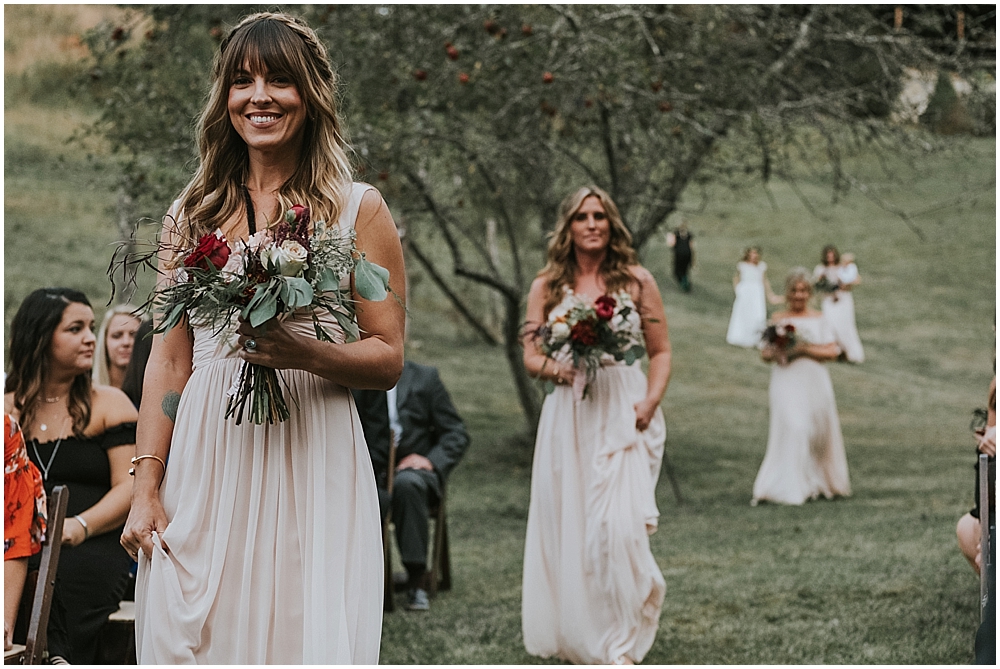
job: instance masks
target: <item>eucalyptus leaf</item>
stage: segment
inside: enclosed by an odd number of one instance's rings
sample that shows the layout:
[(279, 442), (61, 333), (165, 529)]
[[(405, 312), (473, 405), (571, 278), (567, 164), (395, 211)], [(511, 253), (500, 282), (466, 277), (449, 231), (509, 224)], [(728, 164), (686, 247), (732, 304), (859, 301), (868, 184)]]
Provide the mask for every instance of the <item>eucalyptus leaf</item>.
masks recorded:
[(387, 298), (389, 282), (389, 271), (378, 265), (363, 258), (357, 261), (355, 268), (355, 286), (359, 295), (366, 300), (378, 302)]
[(320, 273), (315, 289), (318, 292), (336, 291), (339, 287), (339, 282), (333, 270), (329, 268), (324, 268)]
[(281, 287), (279, 295), (280, 299), (286, 304), (289, 309), (296, 309), (311, 304), (313, 297), (313, 290), (308, 281), (299, 277), (281, 277)]
[(330, 309), (330, 313), (334, 316), (345, 333), (347, 342), (357, 341), (360, 337), (360, 331), (358, 326), (354, 319), (338, 310)]
[(554, 383), (550, 380), (546, 380), (543, 386), (546, 395), (553, 393), (556, 387)]

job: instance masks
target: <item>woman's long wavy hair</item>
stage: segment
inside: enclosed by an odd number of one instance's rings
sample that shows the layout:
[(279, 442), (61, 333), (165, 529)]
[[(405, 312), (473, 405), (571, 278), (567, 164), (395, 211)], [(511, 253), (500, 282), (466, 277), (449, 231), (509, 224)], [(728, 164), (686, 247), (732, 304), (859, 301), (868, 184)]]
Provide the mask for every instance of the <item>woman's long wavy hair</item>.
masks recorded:
[(832, 251), (834, 254), (834, 265), (839, 264), (841, 257), (840, 253), (836, 246), (831, 244), (823, 247), (821, 254), (821, 265), (825, 267), (827, 266), (827, 254)]
[(101, 385), (111, 385), (110, 372), (111, 365), (107, 347), (108, 330), (114, 317), (120, 315), (126, 315), (141, 323), (141, 317), (136, 315), (140, 309), (130, 304), (119, 304), (107, 310), (97, 334), (97, 341), (92, 372), (93, 383)]
[[(75, 303), (91, 306), (86, 296), (81, 292), (68, 288), (57, 288), (36, 289), (24, 299), (11, 324), (10, 363), (8, 375), (5, 381), (5, 393), (13, 393), (14, 407), (19, 413), (19, 423), (25, 429), (32, 425), (45, 382), (51, 372), (51, 348), (53, 336), (68, 305)], [(68, 408), (72, 421), (72, 431), (75, 436), (82, 438), (91, 416), (92, 383), (90, 371), (76, 375), (72, 383), (69, 394)]]
[(610, 226), (610, 237), (606, 256), (600, 268), (600, 274), (605, 284), (606, 292), (611, 293), (628, 288), (636, 281), (628, 268), (638, 263), (636, 253), (632, 246), (632, 235), (624, 224), (618, 209), (608, 193), (594, 185), (579, 189), (564, 199), (560, 206), (558, 220), (549, 240), (546, 265), (539, 274), (547, 279), (544, 312), (546, 319), (551, 310), (563, 299), (563, 287), (575, 285), (577, 267), (571, 229), (573, 218), (587, 197), (595, 196), (600, 200)]
[(229, 91), (238, 71), (245, 68), (253, 72), (281, 73), (290, 78), (302, 98), (306, 113), (300, 161), (295, 173), (282, 185), (277, 195), (283, 211), (298, 203), (311, 207), (313, 220), (336, 221), (345, 206), (352, 180), (352, 172), (336, 99), (336, 78), (326, 50), (314, 31), (299, 19), (285, 14), (264, 12), (245, 17), (222, 42), (214, 64), (212, 87), (207, 104), (199, 120), (198, 141), (200, 163), (197, 172), (180, 196), (181, 217), (187, 223), (188, 244), (216, 229), (246, 205), (243, 190), (249, 171), (247, 146), (230, 122), (228, 108)]

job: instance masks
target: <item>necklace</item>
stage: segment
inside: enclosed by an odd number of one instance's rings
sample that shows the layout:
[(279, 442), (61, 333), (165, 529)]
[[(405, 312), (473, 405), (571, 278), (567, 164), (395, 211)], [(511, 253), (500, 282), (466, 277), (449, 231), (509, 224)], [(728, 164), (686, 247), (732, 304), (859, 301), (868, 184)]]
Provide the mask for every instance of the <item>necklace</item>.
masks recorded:
[(59, 438), (56, 442), (51, 455), (48, 460), (47, 464), (43, 464), (42, 459), (39, 453), (38, 448), (39, 443), (37, 439), (31, 440), (33, 450), (39, 465), (42, 471), (43, 481), (47, 481), (49, 473), (62, 442), (62, 438)]
[(60, 396), (52, 398), (46, 397), (42, 398), (44, 402), (52, 404), (59, 402), (62, 398), (61, 396)]

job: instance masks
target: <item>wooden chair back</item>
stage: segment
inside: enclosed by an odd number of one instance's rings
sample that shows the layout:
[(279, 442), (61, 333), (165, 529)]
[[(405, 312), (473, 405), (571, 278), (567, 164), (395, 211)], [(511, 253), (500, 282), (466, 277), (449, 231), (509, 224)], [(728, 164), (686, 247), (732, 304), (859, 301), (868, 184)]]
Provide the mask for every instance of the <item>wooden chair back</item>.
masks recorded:
[(47, 647), (47, 629), (56, 575), (62, 544), (62, 534), (69, 494), (68, 488), (64, 486), (57, 486), (48, 497), (46, 535), (42, 546), (39, 569), (28, 576), (35, 577), (34, 587), (30, 588), (26, 585), (25, 595), (32, 600), (25, 644), (5, 652), (5, 664), (42, 664)]

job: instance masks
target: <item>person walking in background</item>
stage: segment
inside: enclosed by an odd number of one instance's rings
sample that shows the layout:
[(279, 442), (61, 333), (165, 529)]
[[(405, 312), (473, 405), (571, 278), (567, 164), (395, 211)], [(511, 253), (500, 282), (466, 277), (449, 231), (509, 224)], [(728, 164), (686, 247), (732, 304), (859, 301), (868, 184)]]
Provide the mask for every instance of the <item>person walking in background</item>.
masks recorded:
[(693, 268), (695, 260), (695, 252), (694, 241), (686, 222), (682, 221), (676, 229), (667, 234), (667, 245), (673, 249), (673, 274), (684, 292), (690, 292), (691, 288), (689, 273)]
[(823, 362), (837, 359), (840, 353), (831, 328), (824, 315), (808, 306), (812, 291), (810, 276), (805, 268), (794, 268), (788, 275), (785, 286), (787, 310), (773, 315), (773, 323), (784, 333), (762, 347), (761, 358), (773, 364), (769, 389), (770, 423), (766, 453), (753, 487), (753, 505), (762, 500), (797, 505), (818, 497), (846, 496), (851, 492), (847, 463), (832, 382)]
[(842, 358), (853, 363), (861, 363), (865, 360), (864, 350), (856, 327), (854, 303), (852, 289), (861, 282), (853, 254), (844, 254), (842, 259), (836, 246), (828, 245), (821, 252), (822, 263), (814, 268), (813, 279), (823, 292), (822, 310), (833, 328), (836, 340), (842, 351)]
[[(133, 557), (140, 556), (136, 590), (137, 655), (140, 663), (280, 664), (378, 664), (382, 620), (383, 574), (378, 500), (373, 471), (350, 388), (387, 389), (395, 385), (403, 368), (405, 274), (401, 244), (389, 210), (376, 189), (353, 181), (338, 109), (336, 76), (321, 40), (304, 22), (287, 14), (261, 13), (245, 17), (221, 42), (199, 128), (200, 167), (163, 222), (160, 281), (170, 281), (196, 241), (217, 232), (235, 244), (281, 220), (296, 203), (310, 209), (312, 221), (326, 221), (339, 235), (354, 235), (358, 251), (389, 272), (396, 298), (377, 302), (362, 299), (351, 275), (335, 289), (347, 292), (356, 304), (357, 341), (347, 342), (345, 327), (328, 311), (303, 309), (258, 328), (234, 320), (221, 330), (183, 317), (178, 326), (153, 338), (144, 386), (131, 511), (120, 541)], [(229, 390), (246, 361), (280, 371), (286, 392), (298, 401), (287, 421), (237, 424), (225, 417)], [(333, 341), (317, 339), (314, 319), (331, 335)]]
[(4, 413), (5, 464), (4, 469), (4, 525), (4, 590), (5, 600), (4, 623), (4, 651), (11, 649), (14, 628), (27, 575), (29, 558), (39, 553), (45, 536), (47, 517), (46, 498), (42, 477), (36, 466), (29, 459), (20, 427), (10, 414)]
[(92, 383), (92, 367), (96, 349), (93, 310), (84, 294), (68, 288), (47, 288), (34, 291), (20, 305), (11, 325), (10, 366), (6, 380), (5, 411), (19, 421), (25, 437), (29, 458), (40, 469), (47, 494), (60, 484), (68, 487), (69, 499), (47, 636), (50, 655), (78, 665), (95, 663), (98, 636), (109, 615), (118, 609), (127, 581), (129, 558), (117, 541), (129, 508), (129, 459), (134, 453), (137, 412), (122, 390)]
[[(397, 385), (388, 391), (370, 390), (353, 390), (375, 472), (382, 518), (391, 507), (401, 559), (408, 573), (408, 609), (427, 610), (429, 606), (425, 576), (427, 565), (430, 507), (438, 502), (449, 474), (465, 453), (470, 442), (465, 426), (435, 368), (406, 361)], [(392, 495), (387, 491), (387, 469), (391, 437), (396, 445), (396, 461)]]
[(766, 277), (767, 264), (760, 260), (760, 247), (752, 246), (745, 250), (742, 259), (737, 265), (737, 272), (733, 280), (734, 290), (736, 295), (727, 332), (726, 341), (730, 344), (754, 349), (759, 345), (761, 337), (767, 323), (767, 303), (778, 304), (782, 302), (782, 298), (775, 296)]
[(106, 312), (97, 336), (97, 348), (93, 369), (93, 383), (101, 385), (110, 385), (121, 389), (124, 380), (125, 370), (130, 361), (137, 331), (142, 320), (135, 315), (137, 308), (126, 303), (111, 308)]
[(528, 330), (524, 338), (524, 364), (529, 374), (556, 385), (542, 407), (535, 445), (523, 573), (522, 626), (525, 646), (530, 654), (578, 663), (640, 663), (654, 641), (666, 584), (650, 549), (648, 537), (659, 523), (654, 493), (664, 449), (665, 425), (660, 405), (671, 375), (671, 351), (666, 318), (657, 283), (650, 272), (638, 264), (630, 236), (610, 195), (596, 187), (578, 189), (564, 200), (548, 249), (548, 262), (531, 285), (527, 309), (527, 328), (566, 326), (565, 315), (576, 307), (593, 305), (623, 332), (644, 340), (649, 356), (648, 380), (639, 366), (604, 359), (590, 383), (589, 396), (579, 400), (575, 389), (585, 372), (574, 367), (570, 351), (561, 349), (549, 357), (541, 350), (539, 338)]

